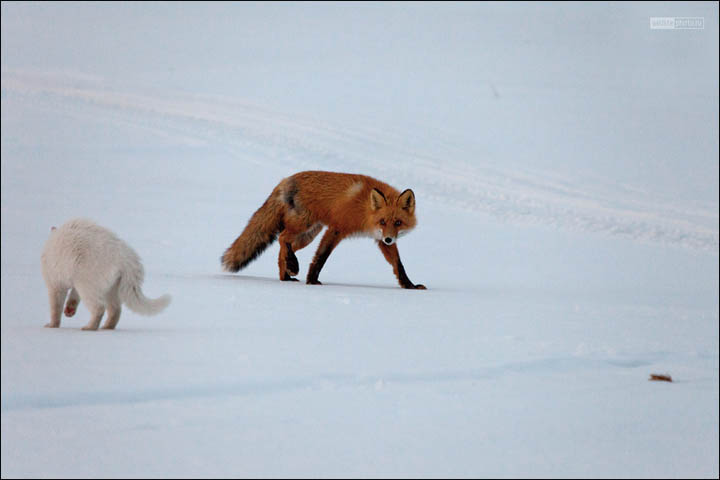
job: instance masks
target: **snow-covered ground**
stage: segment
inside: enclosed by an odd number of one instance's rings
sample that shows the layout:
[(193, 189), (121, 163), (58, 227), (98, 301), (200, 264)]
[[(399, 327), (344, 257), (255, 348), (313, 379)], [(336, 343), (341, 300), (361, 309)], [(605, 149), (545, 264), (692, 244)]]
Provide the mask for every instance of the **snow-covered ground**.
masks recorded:
[[(2, 3), (2, 436), (2, 477), (718, 477), (719, 378), (718, 314), (718, 4), (244, 4)], [(343, 241), (321, 271), (322, 287), (276, 281), (277, 244), (240, 274), (223, 274), (218, 259), (281, 178), (306, 168), (365, 173), (416, 193), (419, 226), (398, 244), (409, 277), (428, 291), (400, 290), (389, 266), (369, 239)], [(50, 227), (77, 216), (89, 217), (120, 234), (144, 258), (146, 295), (173, 294), (171, 306), (157, 317), (141, 317), (125, 308), (117, 331), (80, 332), (90, 315), (83, 307), (59, 329), (44, 329), (49, 313), (39, 258)], [(704, 30), (651, 30), (649, 17), (705, 17)], [(298, 253), (303, 279), (318, 241)], [(675, 382), (648, 382), (650, 373), (669, 373)]]

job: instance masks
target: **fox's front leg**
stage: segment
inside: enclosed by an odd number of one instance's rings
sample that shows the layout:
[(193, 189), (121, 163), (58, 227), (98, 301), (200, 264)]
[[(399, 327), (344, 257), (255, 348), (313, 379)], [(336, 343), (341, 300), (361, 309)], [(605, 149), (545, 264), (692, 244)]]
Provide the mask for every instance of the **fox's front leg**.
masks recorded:
[(378, 240), (378, 245), (386, 260), (393, 266), (393, 270), (402, 288), (411, 289), (426, 289), (425, 285), (417, 284), (413, 284), (408, 277), (400, 258), (396, 242), (389, 246)]

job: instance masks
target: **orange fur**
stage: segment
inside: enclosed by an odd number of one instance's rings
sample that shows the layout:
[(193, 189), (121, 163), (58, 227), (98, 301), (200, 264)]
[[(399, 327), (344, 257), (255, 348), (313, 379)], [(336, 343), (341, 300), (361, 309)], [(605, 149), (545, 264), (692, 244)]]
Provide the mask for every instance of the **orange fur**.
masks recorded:
[(223, 267), (229, 271), (237, 271), (243, 268), (260, 254), (279, 234), (280, 250), (278, 261), (280, 280), (294, 280), (299, 268), (294, 252), (308, 245), (324, 226), (328, 226), (308, 272), (307, 283), (319, 284), (318, 276), (326, 259), (338, 243), (349, 236), (360, 235), (369, 236), (378, 240), (382, 253), (391, 265), (402, 287), (425, 289), (423, 285), (414, 285), (407, 277), (399, 257), (395, 239), (416, 226), (414, 193), (408, 189), (401, 193), (385, 183), (366, 175), (315, 171), (308, 171), (295, 174), (282, 180), (261, 207), (256, 211), (241, 234), (226, 251), (222, 258)]

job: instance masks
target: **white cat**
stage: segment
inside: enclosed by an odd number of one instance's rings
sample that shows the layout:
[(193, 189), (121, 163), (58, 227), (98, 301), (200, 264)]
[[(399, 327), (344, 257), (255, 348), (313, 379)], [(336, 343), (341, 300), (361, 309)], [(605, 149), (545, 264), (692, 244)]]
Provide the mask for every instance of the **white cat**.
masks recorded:
[(91, 312), (91, 320), (82, 330), (97, 330), (106, 308), (107, 317), (102, 329), (114, 329), (119, 321), (122, 303), (137, 313), (151, 315), (161, 312), (170, 302), (170, 295), (165, 295), (156, 299), (147, 299), (140, 289), (145, 274), (139, 257), (131, 247), (112, 232), (87, 219), (73, 219), (58, 228), (53, 227), (42, 254), (42, 269), (49, 297), (51, 320), (45, 327), (56, 328), (60, 326), (61, 313), (68, 290), (70, 291), (64, 311), (66, 316), (73, 317), (81, 298)]

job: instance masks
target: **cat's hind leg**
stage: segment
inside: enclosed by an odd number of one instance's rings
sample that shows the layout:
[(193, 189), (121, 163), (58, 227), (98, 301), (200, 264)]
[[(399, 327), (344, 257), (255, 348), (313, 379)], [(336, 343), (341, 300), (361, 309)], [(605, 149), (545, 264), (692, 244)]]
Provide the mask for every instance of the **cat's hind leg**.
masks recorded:
[(61, 317), (63, 306), (68, 288), (59, 287), (48, 285), (48, 293), (50, 308), (50, 322), (44, 326), (48, 328), (58, 328), (60, 325)]
[(114, 329), (119, 321), (120, 316), (122, 309), (122, 303), (119, 296), (119, 279), (107, 294), (107, 314), (106, 319), (101, 329)]
[(105, 312), (105, 302), (104, 295), (98, 290), (97, 286), (89, 283), (76, 283), (75, 288), (79, 294), (80, 298), (82, 298), (91, 314), (91, 318), (87, 325), (81, 328), (83, 330), (97, 330), (100, 324), (102, 318)]
[(65, 316), (70, 317), (74, 316), (77, 310), (77, 308), (80, 302), (80, 297), (76, 289), (72, 288), (68, 297), (65, 303), (65, 307), (64, 312)]
[(100, 323), (105, 311), (105, 307), (100, 304), (94, 304), (86, 302), (87, 306), (91, 313), (91, 318), (87, 325), (81, 328), (84, 330), (98, 330)]

